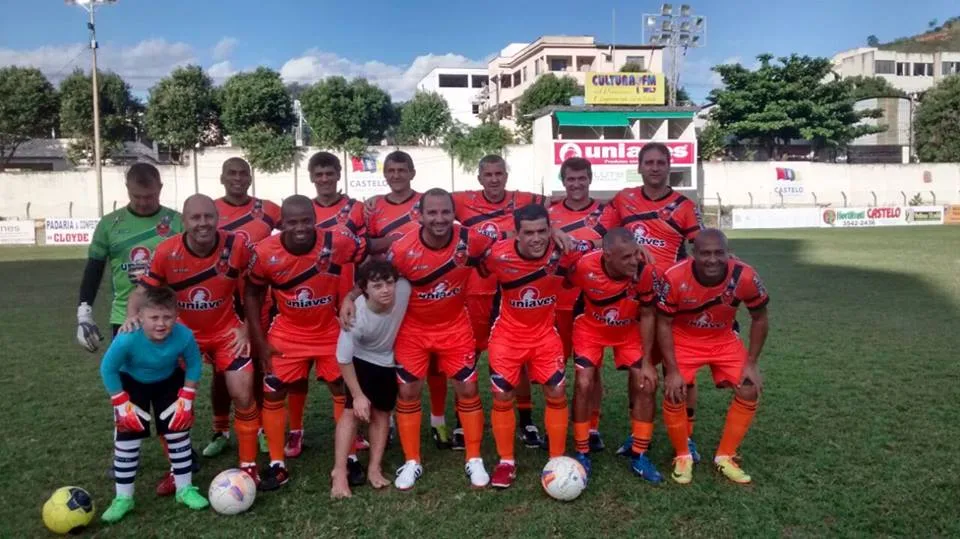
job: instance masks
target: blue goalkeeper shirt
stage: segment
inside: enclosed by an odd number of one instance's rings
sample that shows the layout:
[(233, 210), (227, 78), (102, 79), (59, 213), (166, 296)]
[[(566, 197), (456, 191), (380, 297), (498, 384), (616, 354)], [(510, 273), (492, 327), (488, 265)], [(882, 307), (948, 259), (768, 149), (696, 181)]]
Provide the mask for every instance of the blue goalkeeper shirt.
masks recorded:
[(123, 390), (119, 373), (125, 373), (137, 381), (144, 383), (153, 383), (165, 380), (173, 374), (181, 357), (185, 360), (187, 382), (198, 382), (202, 372), (202, 360), (198, 346), (191, 331), (184, 324), (175, 323), (169, 336), (160, 342), (151, 341), (141, 328), (134, 332), (117, 334), (103, 357), (100, 370), (105, 387), (110, 395), (114, 395)]

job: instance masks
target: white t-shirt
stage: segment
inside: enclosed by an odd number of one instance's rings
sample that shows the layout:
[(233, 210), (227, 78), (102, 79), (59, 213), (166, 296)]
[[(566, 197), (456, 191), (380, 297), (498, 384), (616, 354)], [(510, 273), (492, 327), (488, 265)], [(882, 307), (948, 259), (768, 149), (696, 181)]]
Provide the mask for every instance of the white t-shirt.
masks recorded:
[(411, 284), (406, 279), (399, 279), (396, 284), (396, 298), (391, 310), (381, 313), (375, 313), (367, 305), (367, 299), (362, 295), (355, 300), (356, 312), (354, 327), (349, 331), (341, 331), (337, 343), (337, 361), (342, 364), (350, 364), (355, 357), (376, 365), (386, 367), (395, 367), (393, 350), (396, 336), (405, 314), (411, 291)]

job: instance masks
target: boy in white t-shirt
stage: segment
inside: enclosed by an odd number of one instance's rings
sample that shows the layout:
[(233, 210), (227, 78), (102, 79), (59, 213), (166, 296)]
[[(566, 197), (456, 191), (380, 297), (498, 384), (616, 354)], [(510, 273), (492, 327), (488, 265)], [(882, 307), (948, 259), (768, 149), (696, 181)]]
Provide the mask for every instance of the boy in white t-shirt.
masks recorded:
[(363, 295), (354, 299), (355, 315), (351, 328), (341, 330), (337, 346), (337, 358), (347, 390), (345, 412), (336, 426), (334, 467), (331, 473), (332, 481), (331, 498), (344, 498), (352, 495), (347, 478), (347, 457), (351, 452), (360, 420), (369, 423), (368, 435), (370, 443), (367, 477), (371, 485), (378, 489), (389, 485), (390, 481), (383, 476), (381, 464), (387, 441), (390, 415), (395, 405), (398, 391), (393, 350), (396, 336), (406, 311), (411, 290), (409, 282), (398, 277), (398, 272), (389, 262), (372, 260), (359, 267), (356, 284)]

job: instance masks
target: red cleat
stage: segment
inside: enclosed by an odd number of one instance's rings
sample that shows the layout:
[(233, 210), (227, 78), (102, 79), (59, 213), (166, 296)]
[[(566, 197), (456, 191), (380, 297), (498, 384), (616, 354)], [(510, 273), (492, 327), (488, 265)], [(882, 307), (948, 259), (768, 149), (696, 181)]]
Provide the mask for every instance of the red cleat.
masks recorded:
[(502, 489), (507, 488), (511, 486), (516, 477), (516, 465), (502, 462), (501, 462), (494, 468), (490, 483), (492, 487)]
[(168, 470), (156, 487), (156, 494), (161, 497), (166, 497), (174, 495), (176, 492), (176, 486), (173, 473)]
[(296, 458), (302, 453), (303, 435), (303, 431), (296, 430), (294, 431), (290, 431), (287, 435), (286, 443), (284, 449), (285, 458)]
[(254, 480), (255, 484), (259, 487), (260, 481), (261, 481), (257, 465), (253, 464), (254, 465), (241, 466), (240, 469), (247, 474)]
[(355, 441), (354, 448), (354, 452), (369, 450), (370, 445), (367, 439), (365, 439), (363, 435), (358, 433)]

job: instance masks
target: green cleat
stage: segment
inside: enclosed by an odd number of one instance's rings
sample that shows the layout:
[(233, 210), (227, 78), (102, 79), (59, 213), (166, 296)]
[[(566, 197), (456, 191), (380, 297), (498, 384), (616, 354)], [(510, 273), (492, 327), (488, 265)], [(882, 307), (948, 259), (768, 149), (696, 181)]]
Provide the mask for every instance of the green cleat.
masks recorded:
[(134, 500), (132, 496), (117, 495), (113, 500), (110, 505), (101, 516), (101, 520), (108, 523), (115, 523), (119, 521), (134, 508)]
[(450, 449), (452, 445), (450, 438), (449, 432), (446, 425), (440, 425), (431, 428), (433, 439), (437, 448), (437, 449), (444, 450)]
[(176, 496), (176, 501), (194, 510), (201, 510), (207, 508), (209, 504), (208, 500), (202, 496), (196, 486), (190, 485), (177, 491)]
[(715, 458), (715, 467), (728, 479), (739, 484), (747, 484), (751, 482), (752, 478), (735, 463), (733, 458), (729, 456), (719, 456)]
[(202, 451), (202, 455), (207, 458), (218, 456), (227, 446), (229, 442), (229, 437), (220, 432), (215, 432), (211, 440)]
[(265, 454), (269, 454), (269, 448), (266, 436), (264, 432), (260, 431), (258, 435), (258, 439), (259, 449), (260, 453)]

